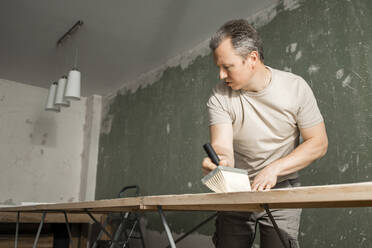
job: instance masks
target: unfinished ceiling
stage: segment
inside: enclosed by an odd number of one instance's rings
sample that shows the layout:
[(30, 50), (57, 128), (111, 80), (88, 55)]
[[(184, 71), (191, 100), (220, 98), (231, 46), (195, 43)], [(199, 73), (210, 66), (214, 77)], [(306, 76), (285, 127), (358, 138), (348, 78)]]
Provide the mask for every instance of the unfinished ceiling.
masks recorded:
[[(273, 4), (279, 0), (241, 0), (231, 1), (201, 0), (177, 1), (173, 0), (135, 1), (114, 0), (110, 1), (92, 0), (52, 0), (48, 1), (34, 0), (2, 0), (0, 6), (0, 78), (46, 88), (54, 81), (70, 70), (74, 63), (74, 55), (77, 47), (78, 52), (77, 65), (82, 74), (82, 95), (87, 96), (94, 94), (104, 95), (114, 91), (127, 82), (134, 79), (144, 72), (151, 70), (164, 63), (171, 58), (194, 47), (201, 42), (209, 38), (218, 27), (227, 20), (235, 18), (245, 18)], [(55, 46), (57, 41), (77, 20), (83, 20), (85, 25), (60, 47)]]

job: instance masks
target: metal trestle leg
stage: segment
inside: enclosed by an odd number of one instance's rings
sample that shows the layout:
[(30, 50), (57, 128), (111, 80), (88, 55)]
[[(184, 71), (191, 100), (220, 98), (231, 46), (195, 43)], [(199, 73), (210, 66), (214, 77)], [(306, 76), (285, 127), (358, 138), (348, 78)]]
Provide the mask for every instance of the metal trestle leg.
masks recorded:
[(272, 223), (274, 228), (278, 235), (281, 241), (281, 242), (285, 248), (289, 248), (286, 243), (284, 238), (275, 220), (270, 211), (268, 204), (262, 204), (262, 205), (269, 217)]
[(158, 206), (158, 211), (160, 215), (162, 223), (166, 232), (170, 245), (171, 248), (176, 248), (176, 246), (172, 235), (170, 229), (168, 225), (161, 206)]
[(15, 248), (19, 247), (18, 246), (18, 242), (19, 226), (20, 217), (20, 213), (18, 210), (17, 215), (16, 229), (15, 238)]
[(44, 221), (45, 220), (46, 212), (43, 212), (40, 224), (39, 223), (39, 227), (34, 241), (33, 248), (36, 248), (37, 246), (37, 245), (40, 235)]
[(73, 247), (72, 242), (73, 242), (72, 237), (71, 231), (70, 228), (68, 219), (66, 211), (62, 212), (64, 213), (65, 221), (69, 237), (70, 242), (69, 242), (71, 246), (72, 247)]

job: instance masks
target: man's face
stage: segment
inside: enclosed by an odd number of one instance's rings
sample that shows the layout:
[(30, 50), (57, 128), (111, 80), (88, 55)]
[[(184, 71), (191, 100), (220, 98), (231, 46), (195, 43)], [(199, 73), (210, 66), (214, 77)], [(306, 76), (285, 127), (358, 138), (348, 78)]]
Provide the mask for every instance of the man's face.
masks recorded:
[(225, 81), (227, 86), (231, 87), (234, 90), (238, 90), (247, 87), (253, 74), (253, 65), (249, 54), (245, 60), (241, 56), (237, 55), (231, 43), (231, 38), (226, 38), (228, 39), (223, 40), (219, 46), (215, 49), (214, 54), (215, 63), (219, 69), (219, 73), (220, 79)]

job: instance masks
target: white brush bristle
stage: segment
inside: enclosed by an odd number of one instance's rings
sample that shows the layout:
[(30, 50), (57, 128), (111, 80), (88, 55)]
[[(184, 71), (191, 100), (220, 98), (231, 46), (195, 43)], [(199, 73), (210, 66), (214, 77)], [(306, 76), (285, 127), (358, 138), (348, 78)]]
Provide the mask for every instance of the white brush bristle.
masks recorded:
[(218, 166), (217, 168), (202, 179), (202, 182), (209, 188), (213, 191), (217, 193), (234, 192), (247, 191), (251, 191), (251, 188), (248, 175), (245, 170), (227, 167), (222, 166)]

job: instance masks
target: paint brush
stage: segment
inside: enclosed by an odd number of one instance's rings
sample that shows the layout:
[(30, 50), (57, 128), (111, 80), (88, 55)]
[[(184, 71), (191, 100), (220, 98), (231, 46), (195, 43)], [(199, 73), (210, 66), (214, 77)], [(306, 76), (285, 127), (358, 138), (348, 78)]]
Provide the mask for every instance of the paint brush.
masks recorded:
[(213, 163), (217, 165), (217, 168), (212, 171), (204, 177), (201, 180), (203, 184), (213, 191), (217, 193), (233, 192), (246, 191), (251, 191), (251, 188), (247, 171), (242, 169), (235, 168), (224, 166), (219, 165), (220, 160), (219, 160), (218, 156), (211, 145), (207, 142), (203, 147), (206, 152), (208, 156), (212, 161)]

